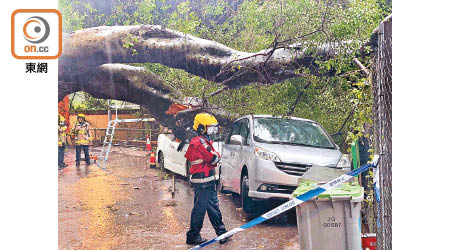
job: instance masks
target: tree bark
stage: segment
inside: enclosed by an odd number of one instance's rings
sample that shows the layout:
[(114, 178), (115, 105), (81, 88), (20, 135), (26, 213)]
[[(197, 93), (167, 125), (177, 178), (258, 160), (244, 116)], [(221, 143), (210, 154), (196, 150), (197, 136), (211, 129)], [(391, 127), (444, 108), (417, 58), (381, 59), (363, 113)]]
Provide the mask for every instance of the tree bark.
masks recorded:
[[(311, 44), (295, 44), (288, 46), (271, 48), (254, 53), (238, 51), (216, 42), (199, 38), (158, 26), (146, 25), (139, 26), (105, 26), (81, 30), (68, 34), (64, 34), (63, 43), (63, 53), (59, 59), (59, 100), (68, 94), (78, 91), (85, 91), (97, 98), (122, 100), (142, 105), (148, 109), (158, 122), (169, 127), (175, 125), (175, 118), (165, 113), (171, 104), (180, 103), (176, 96), (181, 100), (182, 95), (158, 76), (143, 68), (126, 65), (120, 63), (158, 63), (172, 68), (181, 69), (205, 79), (223, 84), (222, 88), (210, 96), (213, 96), (228, 88), (236, 88), (256, 82), (267, 84), (274, 84), (288, 79), (302, 76), (296, 69), (307, 68), (311, 74), (320, 75), (334, 75), (333, 70), (323, 73), (315, 63), (316, 58), (326, 59), (334, 56), (339, 48), (339, 44), (326, 44), (315, 46)], [(181, 112), (177, 119), (191, 120), (196, 113), (203, 111), (211, 112), (218, 118), (219, 122), (228, 123), (235, 114), (230, 114), (219, 108), (205, 105)]]
[(139, 104), (148, 109), (150, 113), (158, 123), (168, 127), (175, 127), (175, 120), (182, 119), (186, 122), (193, 120), (196, 113), (203, 111), (213, 113), (222, 124), (227, 124), (231, 121), (228, 114), (221, 109), (210, 107), (196, 107), (179, 113), (176, 118), (165, 113), (172, 104), (182, 102), (178, 99), (168, 95), (178, 91), (169, 86), (163, 79), (143, 68), (120, 64), (104, 64), (93, 69), (83, 74), (75, 76), (67, 76), (59, 80), (59, 88), (58, 99), (61, 100), (67, 95), (79, 91), (84, 91), (89, 93), (96, 98), (107, 99), (114, 99)]
[[(157, 75), (145, 69), (146, 68), (120, 64), (105, 64), (94, 68), (83, 74), (77, 75), (67, 75), (59, 77), (59, 88), (58, 99), (61, 100), (66, 95), (80, 90), (80, 88), (93, 91), (92, 95), (98, 92), (104, 94), (110, 87), (114, 87), (114, 91), (120, 91), (124, 89), (117, 89), (117, 86), (132, 84), (136, 87), (143, 89), (145, 91), (149, 90), (147, 87), (160, 92), (160, 94), (171, 94), (177, 97), (181, 97), (182, 94), (176, 89), (172, 87)], [(120, 95), (120, 93), (110, 93), (107, 95)], [(104, 85), (109, 82), (114, 85)], [(122, 84), (120, 80), (125, 80)], [(78, 83), (75, 85), (72, 83)], [(75, 87), (77, 89), (71, 89)]]
[(83, 74), (94, 68), (103, 64), (112, 63), (159, 63), (166, 66), (183, 70), (211, 81), (220, 82), (230, 87), (234, 88), (256, 82), (271, 84), (283, 81), (287, 79), (302, 76), (294, 71), (303, 67), (310, 69), (313, 74), (319, 74), (317, 66), (314, 62), (317, 57), (330, 57), (335, 53), (337, 45), (326, 44), (318, 46), (312, 49), (306, 44), (296, 44), (281, 48), (273, 48), (253, 53), (238, 51), (216, 42), (199, 38), (172, 30), (150, 25), (141, 25), (139, 26), (105, 26), (81, 30), (73, 33), (64, 35), (63, 44), (63, 53), (59, 60), (59, 79)]

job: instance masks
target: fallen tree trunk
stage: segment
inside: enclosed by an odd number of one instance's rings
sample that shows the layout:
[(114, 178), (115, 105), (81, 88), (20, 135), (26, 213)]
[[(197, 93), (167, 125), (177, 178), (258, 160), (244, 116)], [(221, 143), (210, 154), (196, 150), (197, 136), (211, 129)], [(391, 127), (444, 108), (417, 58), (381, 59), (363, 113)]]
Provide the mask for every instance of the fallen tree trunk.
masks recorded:
[(170, 96), (170, 94), (177, 93), (177, 90), (173, 89), (158, 76), (141, 67), (137, 67), (120, 64), (104, 64), (93, 69), (83, 74), (72, 76), (66, 76), (59, 81), (59, 88), (58, 99), (61, 100), (68, 94), (80, 91), (84, 91), (91, 94), (93, 97), (103, 99), (115, 99), (139, 104), (148, 109), (151, 115), (159, 123), (168, 127), (175, 127), (175, 121), (181, 119), (188, 123), (193, 120), (194, 115), (202, 111), (214, 113), (222, 124), (228, 124), (230, 121), (225, 111), (211, 107), (203, 107), (201, 106), (179, 113), (176, 118), (172, 115), (166, 114), (166, 112), (172, 104), (182, 102), (178, 99)]
[[(77, 83), (77, 88), (85, 88), (90, 90), (103, 92), (107, 91), (106, 86), (100, 85), (104, 82), (110, 82), (114, 84), (131, 84), (127, 81), (131, 81), (135, 86), (144, 89), (147, 87), (157, 90), (163, 94), (171, 94), (181, 98), (181, 94), (179, 91), (168, 84), (160, 77), (142, 67), (139, 67), (121, 64), (105, 64), (94, 68), (83, 74), (71, 76), (73, 75), (59, 76), (59, 83), (60, 81), (58, 97), (59, 101), (66, 95), (77, 91), (72, 90), (69, 84), (63, 84), (66, 83)], [(122, 83), (118, 82), (120, 80), (126, 80), (127, 82)], [(94, 85), (94, 88), (86, 85)], [(120, 91), (120, 89), (116, 89), (115, 91)], [(96, 87), (101, 87), (100, 90)], [(120, 94), (119, 92), (114, 95)]]
[[(310, 74), (321, 75), (334, 75), (333, 68), (328, 72), (319, 72), (319, 68), (314, 61), (318, 58), (326, 59), (334, 56), (338, 50), (338, 43), (308, 47), (312, 44), (296, 44), (272, 48), (254, 53), (238, 51), (216, 42), (199, 38), (179, 32), (152, 25), (142, 25), (138, 26), (106, 26), (86, 29), (63, 35), (63, 53), (59, 60), (59, 97), (60, 101), (65, 95), (79, 91), (85, 91), (97, 98), (122, 100), (142, 105), (147, 108), (157, 121), (165, 126), (173, 127), (175, 123), (175, 118), (165, 113), (173, 103), (179, 103), (182, 95), (158, 76), (143, 68), (126, 65), (119, 63), (158, 63), (172, 68), (181, 69), (205, 79), (223, 84), (221, 89), (210, 95), (213, 96), (228, 88), (236, 88), (256, 82), (271, 84), (277, 83), (288, 79), (303, 76), (295, 70), (302, 68), (309, 69)], [(178, 113), (178, 119), (192, 120), (194, 115), (199, 112), (204, 111), (212, 113), (224, 124), (230, 122), (230, 117), (236, 117), (236, 114), (230, 114), (221, 109), (209, 106), (204, 104), (199, 107)], [(367, 44), (373, 44), (372, 38)]]
[(319, 74), (317, 66), (314, 62), (317, 57), (328, 58), (336, 52), (336, 44), (328, 44), (317, 46), (313, 50), (305, 44), (296, 44), (279, 48), (273, 48), (253, 53), (238, 51), (216, 42), (199, 38), (172, 30), (150, 25), (142, 25), (138, 26), (105, 26), (81, 30), (73, 33), (64, 35), (63, 46), (63, 53), (59, 60), (59, 78), (82, 74), (100, 65), (110, 63), (159, 63), (169, 67), (183, 70), (211, 81), (220, 82), (230, 87), (234, 88), (256, 82), (271, 84), (283, 81), (287, 79), (302, 76), (294, 71), (303, 67), (310, 69), (313, 74)]

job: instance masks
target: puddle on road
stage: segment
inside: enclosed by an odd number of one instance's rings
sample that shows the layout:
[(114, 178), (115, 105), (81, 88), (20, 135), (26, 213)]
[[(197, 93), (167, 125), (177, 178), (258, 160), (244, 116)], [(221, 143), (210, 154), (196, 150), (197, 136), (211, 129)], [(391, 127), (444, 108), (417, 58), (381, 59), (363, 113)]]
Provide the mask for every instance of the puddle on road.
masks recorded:
[[(81, 237), (89, 242), (92, 241), (96, 249), (110, 249), (118, 243), (117, 238), (111, 237), (106, 237), (104, 236), (114, 234), (116, 226), (114, 220), (114, 216), (108, 206), (122, 201), (126, 198), (124, 195), (124, 190), (120, 190), (120, 187), (115, 185), (110, 185), (112, 176), (101, 175), (96, 177), (86, 178), (81, 178), (73, 187), (73, 194), (87, 210), (87, 216), (80, 218), (81, 228)], [(115, 179), (119, 182), (121, 180)]]
[[(149, 169), (144, 157), (112, 154), (108, 166), (113, 174), (107, 174), (94, 165), (86, 168), (83, 163), (78, 171), (72, 165), (60, 172), (59, 179), (59, 249), (188, 249), (192, 246), (185, 245), (185, 234), (189, 227), (190, 217), (193, 201), (193, 191), (184, 178), (177, 177), (175, 199), (171, 195), (171, 179), (161, 181), (158, 177), (168, 173), (158, 174), (159, 170)], [(213, 244), (208, 246), (208, 250), (227, 249), (283, 249), (297, 235), (295, 223), (287, 223), (287, 219), (281, 216), (235, 235), (232, 240), (225, 245)], [(227, 229), (238, 227), (256, 217), (247, 215), (240, 209), (236, 197), (219, 193), (220, 206)], [(206, 214), (202, 231), (202, 236), (210, 239), (216, 236)], [(67, 159), (71, 160), (72, 154), (68, 154)]]
[[(162, 209), (163, 219), (165, 222), (165, 226), (163, 227), (161, 231), (165, 233), (173, 234), (173, 235), (177, 234), (184, 233), (184, 226), (182, 226), (180, 222), (178, 217), (175, 214), (174, 207), (172, 206), (163, 205)], [(164, 200), (170, 201), (172, 198), (171, 194), (167, 193), (164, 196)]]

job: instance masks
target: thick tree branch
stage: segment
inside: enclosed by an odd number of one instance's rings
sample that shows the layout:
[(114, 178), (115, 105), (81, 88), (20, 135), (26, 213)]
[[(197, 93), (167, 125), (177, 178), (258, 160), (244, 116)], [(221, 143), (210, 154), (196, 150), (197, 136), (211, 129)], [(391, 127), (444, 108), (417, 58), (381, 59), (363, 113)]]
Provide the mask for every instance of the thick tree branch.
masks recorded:
[[(84, 85), (93, 84), (89, 81), (94, 80), (98, 82), (99, 78), (105, 81), (111, 81), (112, 83), (120, 77), (126, 79), (136, 85), (136, 87), (143, 88), (147, 86), (159, 91), (164, 94), (169, 94), (169, 93), (178, 98), (182, 97), (182, 93), (172, 86), (159, 76), (142, 67), (139, 67), (121, 64), (104, 64), (93, 69), (84, 74), (75, 76), (67, 75), (58, 77), (60, 82), (77, 82)], [(64, 86), (60, 86), (60, 93), (64, 94)], [(65, 95), (59, 95), (59, 99), (62, 99)], [(80, 82), (81, 78), (85, 82)]]
[(69, 76), (83, 74), (91, 69), (106, 63), (159, 63), (172, 68), (181, 69), (203, 78), (217, 82), (221, 82), (230, 87), (235, 88), (255, 82), (266, 83), (270, 84), (280, 82), (290, 78), (299, 77), (295, 70), (302, 67), (308, 67), (313, 74), (319, 74), (317, 65), (313, 61), (318, 57), (326, 58), (332, 56), (336, 51), (336, 46), (328, 44), (318, 46), (312, 50), (307, 44), (298, 44), (252, 53), (238, 51), (216, 42), (203, 39), (172, 30), (150, 25), (143, 25), (139, 26), (105, 26), (81, 30), (73, 33), (64, 35), (63, 44), (63, 53), (59, 60), (59, 79)]
[[(301, 76), (296, 69), (307, 68), (312, 74), (323, 75), (314, 61), (318, 58), (326, 59), (335, 55), (339, 48), (339, 44), (327, 44), (316, 46), (307, 43), (288, 45), (276, 43), (272, 48), (254, 53), (238, 51), (216, 42), (199, 38), (179, 32), (150, 25), (139, 26), (106, 26), (87, 29), (64, 35), (63, 44), (63, 53), (59, 60), (59, 100), (68, 94), (78, 91), (85, 91), (97, 98), (122, 100), (139, 104), (147, 108), (158, 122), (166, 126), (173, 126), (176, 120), (173, 116), (165, 114), (170, 105), (179, 101), (174, 98), (183, 96), (176, 89), (156, 75), (141, 67), (136, 67), (117, 63), (158, 63), (173, 68), (181, 69), (203, 78), (223, 84), (222, 88), (206, 97), (204, 101), (228, 88), (235, 88), (255, 82), (270, 84)], [(192, 119), (195, 114), (201, 111), (209, 111), (217, 116), (222, 123), (226, 123), (230, 121), (227, 117), (234, 117), (218, 107), (212, 107), (205, 102), (201, 108), (180, 112), (178, 118)], [(301, 96), (300, 92), (290, 113), (292, 113)], [(326, 72), (326, 76), (334, 72)]]
[(339, 129), (338, 132), (337, 132), (331, 135), (333, 136), (342, 134), (342, 131), (349, 120), (353, 115), (356, 108), (357, 107), (353, 107), (351, 111), (350, 111), (348, 115)]
[[(174, 127), (176, 119), (171, 115), (165, 113), (172, 104), (177, 103), (181, 103), (181, 101), (168, 95), (177, 91), (169, 86), (163, 79), (143, 68), (120, 64), (104, 64), (93, 69), (81, 75), (65, 77), (59, 81), (59, 88), (58, 99), (60, 100), (68, 94), (80, 91), (84, 91), (89, 93), (96, 98), (121, 100), (139, 104), (148, 109), (151, 115), (160, 123), (168, 127)], [(208, 111), (209, 107), (201, 109), (197, 108), (180, 113), (177, 117), (177, 119), (192, 120), (196, 113), (203, 111)], [(227, 124), (230, 120), (226, 118), (229, 114), (221, 110), (211, 110), (223, 124)]]
[(151, 73), (140, 67), (136, 67), (118, 64), (106, 64), (97, 67), (83, 74), (75, 76), (65, 77), (59, 81), (59, 99), (61, 99), (66, 95), (78, 91), (84, 91), (89, 93), (96, 98), (121, 100), (140, 104), (149, 110), (152, 116), (159, 122), (163, 124), (175, 124), (174, 117), (165, 113), (171, 104), (178, 101), (167, 94), (172, 92), (157, 75)]

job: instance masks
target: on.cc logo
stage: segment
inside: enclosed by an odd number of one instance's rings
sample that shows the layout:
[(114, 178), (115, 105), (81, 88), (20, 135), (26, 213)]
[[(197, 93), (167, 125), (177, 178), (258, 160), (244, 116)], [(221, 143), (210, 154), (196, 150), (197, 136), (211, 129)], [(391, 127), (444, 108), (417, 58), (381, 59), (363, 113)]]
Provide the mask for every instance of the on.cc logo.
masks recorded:
[(11, 15), (11, 53), (14, 58), (19, 59), (56, 59), (62, 54), (62, 17), (60, 12), (55, 9), (16, 9)]
[(35, 44), (41, 43), (45, 41), (48, 37), (50, 33), (50, 27), (48, 23), (44, 18), (38, 16), (34, 16), (29, 18), (28, 18), (23, 27), (23, 31), (25, 39), (29, 42)]

